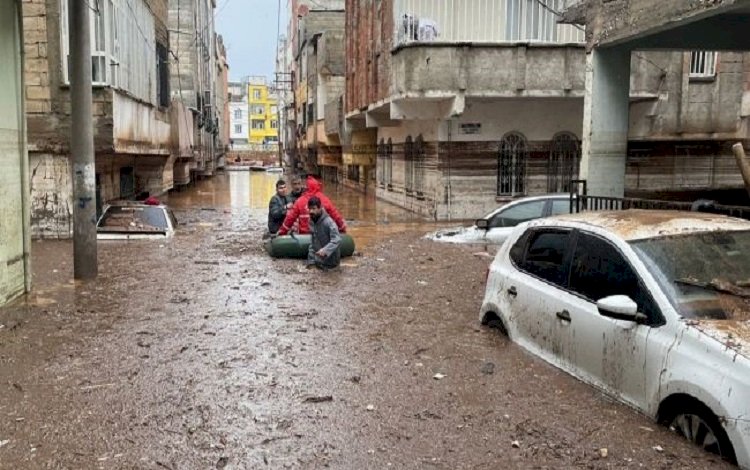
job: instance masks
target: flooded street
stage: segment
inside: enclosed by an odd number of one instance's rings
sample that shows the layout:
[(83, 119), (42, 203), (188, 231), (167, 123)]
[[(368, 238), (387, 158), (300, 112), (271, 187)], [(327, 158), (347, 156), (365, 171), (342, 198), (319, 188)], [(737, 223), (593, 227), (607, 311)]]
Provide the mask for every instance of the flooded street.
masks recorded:
[(41, 241), (33, 244), (34, 293), (0, 311), (0, 469), (258, 469), (299, 469), (689, 468), (727, 468), (714, 457), (692, 447), (656, 424), (527, 354), (495, 332), (479, 326), (478, 315), (489, 257), (475, 255), (479, 248), (435, 243), (421, 237), (437, 226), (368, 197), (338, 187), (325, 190), (346, 217), (360, 255), (345, 259), (341, 269), (327, 273), (306, 271), (301, 260), (270, 260), (260, 244), (276, 176), (236, 172), (203, 181), (168, 198), (180, 224), (176, 236), (170, 241), (99, 242), (100, 276), (96, 282), (78, 285), (72, 281), (72, 243)]

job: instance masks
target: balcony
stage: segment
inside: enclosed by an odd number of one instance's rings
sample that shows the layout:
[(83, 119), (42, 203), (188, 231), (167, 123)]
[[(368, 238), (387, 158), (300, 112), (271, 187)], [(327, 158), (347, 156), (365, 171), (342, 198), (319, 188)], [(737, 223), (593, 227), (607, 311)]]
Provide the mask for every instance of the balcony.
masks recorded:
[(573, 0), (394, 0), (394, 45), (392, 61), (391, 101), (418, 99), (441, 100), (458, 96), (486, 98), (579, 98), (583, 97), (585, 61), (584, 31), (577, 26), (558, 24), (559, 12), (571, 4)]
[(442, 43), (478, 43), (493, 44), (504, 43), (583, 44), (585, 40), (585, 31), (577, 25), (557, 24), (562, 12), (578, 0), (394, 0), (394, 46), (399, 47), (407, 44), (435, 42)]

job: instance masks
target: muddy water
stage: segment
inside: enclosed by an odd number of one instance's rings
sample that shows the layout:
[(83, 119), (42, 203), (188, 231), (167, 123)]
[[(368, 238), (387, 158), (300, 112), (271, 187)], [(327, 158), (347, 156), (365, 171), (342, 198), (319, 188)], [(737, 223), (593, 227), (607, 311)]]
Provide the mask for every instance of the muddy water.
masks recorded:
[(100, 243), (100, 277), (95, 283), (73, 284), (69, 242), (33, 244), (36, 292), (0, 312), (0, 468), (140, 469), (427, 468), (724, 468), (719, 463), (640, 416), (526, 354), (501, 337), (478, 326), (477, 312), (482, 298), (487, 260), (466, 247), (439, 245), (419, 238), (427, 226), (409, 215), (348, 191), (328, 190), (365, 243), (362, 255), (349, 259), (340, 270), (325, 274), (306, 271), (297, 260), (269, 260), (258, 242), (265, 225), (265, 208), (276, 177), (242, 172), (207, 180), (169, 198), (180, 220), (179, 234), (167, 242)]

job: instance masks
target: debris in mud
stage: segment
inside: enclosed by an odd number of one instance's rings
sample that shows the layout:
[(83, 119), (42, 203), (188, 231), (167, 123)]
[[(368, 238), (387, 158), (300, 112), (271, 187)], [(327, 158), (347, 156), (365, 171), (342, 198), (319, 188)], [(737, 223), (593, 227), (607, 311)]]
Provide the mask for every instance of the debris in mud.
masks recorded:
[(373, 411), (375, 410), (375, 406), (371, 404), (369, 404), (368, 406), (367, 404), (366, 410), (369, 411)]
[(193, 264), (204, 265), (216, 265), (216, 266), (220, 265), (219, 261), (198, 260), (197, 260), (193, 262), (195, 263)]
[(228, 458), (226, 457), (220, 457), (216, 464), (216, 468), (218, 469), (222, 469), (226, 467), (228, 463)]
[(0, 448), (5, 446), (6, 445), (10, 443), (10, 440), (0, 440)]
[(664, 451), (663, 447), (659, 445), (652, 447), (652, 449), (660, 453)]
[(608, 457), (608, 449), (606, 448), (602, 448), (598, 450), (599, 456), (604, 459)]
[(514, 440), (513, 442), (512, 440), (511, 446), (514, 448), (520, 448), (520, 442), (518, 440)]
[(348, 380), (351, 381), (352, 383), (359, 384), (361, 381), (361, 377), (359, 376), (353, 376)]
[(438, 373), (433, 376), (433, 379), (437, 380), (441, 380), (446, 377), (446, 375), (441, 373)]
[(327, 396), (316, 396), (305, 398), (303, 402), (306, 403), (318, 403), (331, 402), (333, 401), (333, 397), (329, 395), (325, 395)]
[(487, 362), (482, 365), (481, 369), (480, 369), (483, 374), (488, 375), (492, 375), (494, 372), (495, 368), (495, 364), (490, 362)]

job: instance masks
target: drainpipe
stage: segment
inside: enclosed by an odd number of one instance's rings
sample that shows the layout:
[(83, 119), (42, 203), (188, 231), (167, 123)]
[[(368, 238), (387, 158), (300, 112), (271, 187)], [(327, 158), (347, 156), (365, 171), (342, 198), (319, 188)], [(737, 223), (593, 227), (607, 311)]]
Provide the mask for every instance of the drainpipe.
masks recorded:
[(750, 196), (750, 164), (747, 162), (745, 153), (744, 148), (742, 143), (737, 143), (732, 147), (734, 155), (744, 181), (745, 188)]

